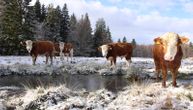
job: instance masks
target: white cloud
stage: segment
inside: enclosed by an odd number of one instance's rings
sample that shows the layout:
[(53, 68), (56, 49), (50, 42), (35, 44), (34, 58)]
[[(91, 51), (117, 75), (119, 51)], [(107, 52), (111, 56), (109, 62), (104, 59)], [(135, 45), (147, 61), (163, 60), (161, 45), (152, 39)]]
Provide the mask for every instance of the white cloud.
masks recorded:
[(114, 3), (118, 3), (124, 0), (108, 0), (109, 2)]
[[(153, 42), (153, 38), (162, 34), (169, 31), (176, 32), (180, 34), (191, 36), (191, 41), (193, 41), (193, 33), (192, 29), (193, 23), (193, 19), (189, 19), (173, 17), (162, 16), (159, 11), (153, 10), (150, 11), (146, 14), (141, 14), (139, 13), (140, 9), (120, 8), (116, 6), (109, 6), (103, 5), (100, 1), (96, 0), (87, 1), (85, 0), (40, 0), (40, 2), (45, 4), (46, 5), (53, 3), (56, 7), (56, 5), (60, 5), (62, 7), (64, 3), (68, 3), (67, 4), (70, 14), (74, 13), (79, 17), (83, 14), (88, 13), (90, 18), (93, 29), (94, 29), (97, 19), (103, 17), (110, 28), (114, 41), (117, 41), (118, 38), (123, 38), (121, 37), (126, 36), (129, 41), (133, 38), (135, 38), (138, 43), (145, 44), (150, 44)], [(162, 6), (166, 8), (173, 5), (174, 3), (170, 0), (149, 0), (149, 2), (145, 4), (147, 5), (145, 6), (152, 7), (156, 7), (155, 3), (156, 4), (159, 4), (160, 9)], [(142, 2), (139, 2), (135, 0), (131, 3), (145, 7), (144, 5), (147, 0), (138, 0)], [(168, 5), (166, 4), (169, 3)]]

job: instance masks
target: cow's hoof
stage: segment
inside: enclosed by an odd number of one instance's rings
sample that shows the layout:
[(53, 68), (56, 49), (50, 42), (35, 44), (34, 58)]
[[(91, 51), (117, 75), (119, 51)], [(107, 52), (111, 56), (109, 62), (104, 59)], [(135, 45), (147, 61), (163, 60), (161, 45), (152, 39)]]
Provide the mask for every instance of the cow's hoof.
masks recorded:
[(180, 86), (178, 85), (173, 85), (173, 87), (178, 88)]

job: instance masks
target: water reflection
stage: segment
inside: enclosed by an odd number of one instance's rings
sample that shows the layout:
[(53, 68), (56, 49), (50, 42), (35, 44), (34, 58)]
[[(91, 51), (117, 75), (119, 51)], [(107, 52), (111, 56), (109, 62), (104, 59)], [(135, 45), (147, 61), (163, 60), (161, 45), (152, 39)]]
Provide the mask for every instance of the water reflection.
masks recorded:
[(74, 75), (64, 74), (66, 75), (52, 76), (8, 76), (0, 77), (0, 86), (15, 86), (22, 87), (27, 86), (25, 87), (35, 88), (39, 86), (46, 87), (44, 88), (51, 86), (57, 86), (63, 84), (64, 84), (69, 88), (73, 90), (80, 90), (84, 89), (88, 91), (94, 91), (105, 88), (106, 89), (115, 92), (120, 90), (126, 86), (127, 84), (128, 86), (128, 81), (123, 77), (125, 76), (108, 76), (92, 75)]

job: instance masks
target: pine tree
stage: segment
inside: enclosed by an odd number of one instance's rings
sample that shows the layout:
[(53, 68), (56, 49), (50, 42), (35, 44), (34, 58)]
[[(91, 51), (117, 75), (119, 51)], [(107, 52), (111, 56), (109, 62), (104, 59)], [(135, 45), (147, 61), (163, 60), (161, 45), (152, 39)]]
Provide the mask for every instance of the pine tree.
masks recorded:
[(23, 32), (22, 36), (23, 38), (21, 39), (35, 39), (33, 38), (34, 36), (35, 22), (35, 13), (33, 9), (33, 6), (29, 6), (29, 2), (30, 4), (31, 0), (22, 0), (23, 2), (23, 10), (22, 8), (23, 12), (23, 22), (22, 20), (23, 28), (22, 27)]
[(111, 33), (109, 27), (107, 27), (106, 32), (106, 41), (104, 42), (108, 43), (111, 43), (112, 41)]
[(120, 43), (121, 43), (120, 37), (117, 42)]
[(40, 22), (43, 22), (45, 20), (46, 16), (46, 12), (45, 5), (43, 4), (41, 9), (41, 13)]
[(122, 42), (125, 43), (127, 42), (127, 40), (125, 36), (124, 35)]
[(41, 3), (38, 1), (40, 0), (36, 0), (34, 7), (35, 15), (36, 18), (38, 22), (41, 22)]
[(5, 2), (2, 0), (0, 0), (0, 36), (2, 36), (2, 24), (1, 26), (2, 22), (2, 17), (5, 6), (4, 8), (5, 5)]
[(23, 18), (22, 13), (23, 15), (22, 4), (22, 0), (4, 0), (5, 4), (5, 6), (3, 10), (1, 26), (2, 30), (2, 35), (0, 39), (1, 43), (1, 47), (5, 48), (3, 49), (5, 50), (1, 52), (4, 54), (11, 54), (16, 53), (14, 54), (19, 54), (19, 45), (20, 40), (18, 36), (22, 35), (22, 23)]
[(136, 47), (137, 44), (135, 40), (136, 39), (132, 39), (131, 45), (132, 43), (133, 47)]
[(70, 24), (69, 22), (70, 26), (70, 34), (68, 38), (67, 37), (67, 42), (71, 42), (75, 45), (77, 46), (78, 42), (77, 44), (78, 40), (78, 36), (77, 33), (78, 35), (77, 30), (77, 19), (74, 13), (73, 13), (70, 18)]
[(193, 45), (191, 41), (189, 44), (189, 45), (192, 49), (193, 47)]
[[(100, 18), (96, 23), (96, 28), (95, 29), (94, 36), (93, 41), (94, 39), (94, 44), (93, 48), (95, 48), (97, 50), (98, 47), (104, 44), (112, 42), (111, 37), (110, 30), (107, 26), (106, 28), (106, 24), (103, 18)], [(95, 51), (95, 54), (96, 56), (100, 56), (100, 53), (97, 51)]]
[(62, 37), (62, 41), (65, 42), (66, 42), (68, 37), (69, 37), (70, 29), (70, 23), (69, 25), (70, 21), (70, 18), (68, 13), (67, 4), (64, 4), (63, 8), (62, 9), (62, 19), (60, 25), (61, 23), (60, 28), (60, 36)]
[(78, 40), (79, 42), (78, 38), (79, 40), (78, 34), (78, 30), (77, 32), (78, 28), (78, 22), (76, 17), (74, 13), (70, 16), (70, 21), (69, 25), (70, 23), (70, 28), (69, 37), (67, 37), (67, 42), (71, 42), (73, 44), (75, 51), (75, 55), (77, 55), (81, 52), (79, 52), (79, 46), (78, 48), (79, 43)]
[(58, 5), (56, 9), (55, 9), (52, 4), (48, 6), (48, 13), (46, 19), (44, 23), (45, 34), (46, 38), (44, 39), (50, 40), (56, 42), (61, 41), (60, 34), (60, 28), (61, 20), (61, 16), (60, 12), (61, 12), (59, 7)]
[(88, 14), (86, 13), (84, 17), (83, 15), (78, 23), (78, 29), (77, 27), (78, 31), (78, 38), (79, 36), (78, 40), (78, 44), (79, 50), (80, 55), (85, 56), (90, 56), (93, 50), (92, 48), (93, 46), (92, 47), (93, 43), (92, 34), (92, 30)]

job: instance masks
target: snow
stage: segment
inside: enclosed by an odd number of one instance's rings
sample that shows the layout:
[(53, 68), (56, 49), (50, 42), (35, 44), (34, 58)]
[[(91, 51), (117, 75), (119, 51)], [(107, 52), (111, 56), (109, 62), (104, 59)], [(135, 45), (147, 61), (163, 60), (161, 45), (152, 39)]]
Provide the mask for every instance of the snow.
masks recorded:
[[(116, 68), (112, 70), (109, 66), (111, 64), (104, 58), (100, 58), (102, 57), (97, 58), (93, 57), (94, 58), (84, 57), (74, 57), (74, 59), (72, 63), (64, 61), (65, 62), (60, 61), (59, 57), (55, 58), (54, 60), (54, 64), (52, 65), (46, 65), (45, 62), (45, 57), (41, 56), (38, 57), (37, 61), (35, 66), (32, 65), (31, 57), (29, 56), (1, 56), (0, 59), (0, 75), (18, 74), (23, 75), (29, 75), (34, 74), (39, 75), (44, 74), (48, 74), (48, 75), (65, 73), (76, 74), (92, 74), (97, 73), (101, 75), (109, 75), (122, 73), (120, 74), (126, 74), (128, 73), (128, 69), (126, 65), (124, 58), (122, 61), (119, 57), (118, 59)], [(154, 64), (153, 59), (149, 58), (132, 58), (132, 63), (130, 68), (129, 69), (134, 68), (138, 68), (152, 76), (154, 73)], [(186, 74), (193, 73), (193, 60), (189, 58), (182, 60), (182, 64), (179, 70), (180, 73), (184, 73)]]
[[(109, 75), (125, 74), (129, 80), (133, 78), (134, 79), (140, 78), (144, 80), (134, 82), (117, 93), (112, 92), (104, 89), (99, 90), (90, 92), (84, 90), (74, 91), (69, 89), (64, 85), (46, 88), (40, 87), (32, 89), (26, 87), (22, 94), (14, 94), (9, 91), (21, 91), (16, 87), (4, 87), (0, 89), (0, 109), (6, 109), (7, 106), (12, 106), (16, 107), (16, 110), (31, 109), (61, 110), (66, 109), (74, 110), (87, 109), (96, 109), (94, 110), (103, 109), (114, 109), (129, 110), (127, 109), (136, 110), (157, 110), (164, 109), (187, 110), (193, 110), (193, 84), (191, 79), (193, 72), (193, 59), (189, 58), (183, 59), (181, 66), (179, 70), (179, 77), (177, 80), (179, 87), (177, 88), (172, 87), (171, 80), (167, 80), (167, 88), (161, 88), (161, 82), (156, 82), (148, 77), (153, 77), (155, 72), (153, 59), (149, 58), (132, 58), (132, 63), (130, 67), (125, 66), (125, 61), (118, 58), (117, 64), (115, 69), (111, 69), (109, 65), (110, 63), (104, 58), (99, 58), (75, 57), (73, 63), (67, 62), (63, 62), (57, 57), (54, 61), (54, 65), (46, 65), (44, 61), (45, 61), (45, 57), (38, 57), (37, 61), (37, 65), (33, 66), (31, 60), (31, 56), (0, 56), (0, 75), (8, 75), (12, 74), (27, 75), (43, 75), (63, 74), (67, 73), (72, 74), (82, 74), (86, 75), (90, 74)], [(190, 80), (186, 80), (187, 76)]]
[(8, 101), (10, 105), (15, 105), (18, 110), (29, 109), (38, 109), (43, 110), (41, 109), (52, 110), (60, 110), (67, 109), (71, 110), (92, 109), (97, 110), (106, 109), (110, 110), (112, 109), (129, 110), (127, 109), (136, 110), (159, 110), (163, 109), (184, 110), (193, 110), (193, 85), (185, 86), (181, 85), (178, 89), (171, 86), (166, 88), (162, 88), (160, 83), (157, 83), (149, 81), (145, 81), (142, 83), (135, 82), (123, 90), (117, 93), (117, 94), (104, 89), (99, 90), (92, 92), (88, 92), (83, 90), (79, 91), (73, 91), (67, 88), (63, 85), (56, 87), (44, 88), (40, 87), (35, 89), (27, 89), (26, 94), (19, 97), (10, 98)]

